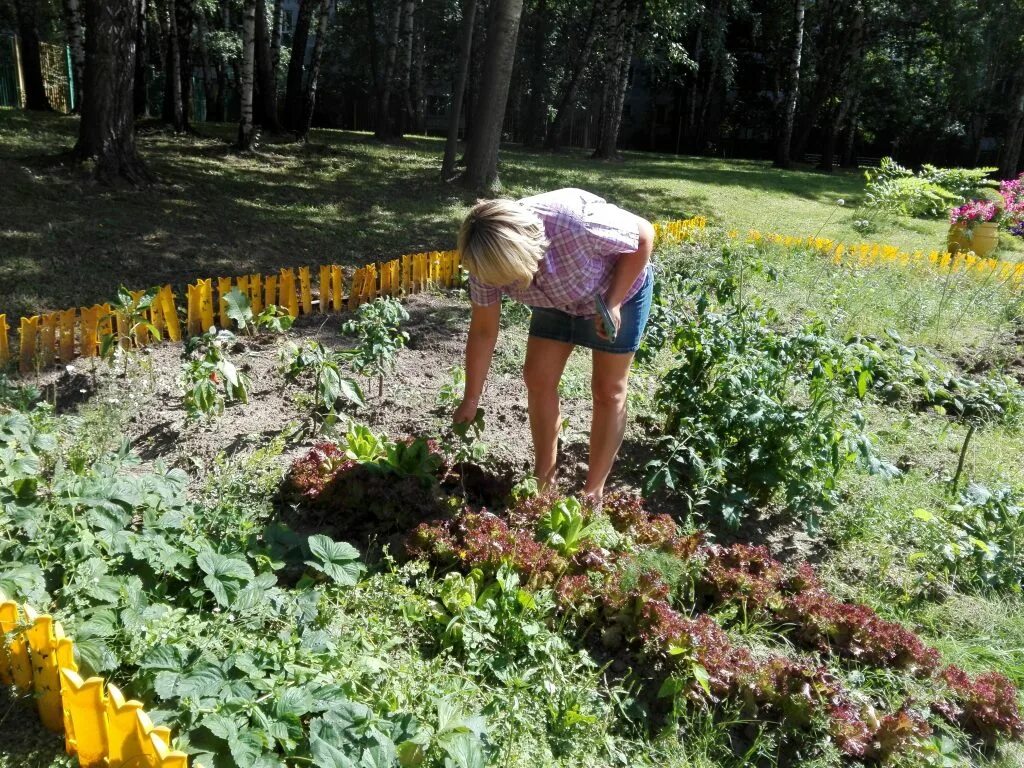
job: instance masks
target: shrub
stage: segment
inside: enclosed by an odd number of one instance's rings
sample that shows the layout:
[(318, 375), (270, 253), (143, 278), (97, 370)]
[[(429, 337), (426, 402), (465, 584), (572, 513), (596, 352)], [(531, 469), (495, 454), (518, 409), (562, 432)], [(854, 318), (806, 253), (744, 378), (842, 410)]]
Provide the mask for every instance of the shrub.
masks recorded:
[(963, 202), (983, 188), (992, 185), (985, 179), (995, 168), (966, 169), (962, 168), (940, 168), (925, 164), (917, 174), (895, 162), (891, 157), (882, 158), (879, 169), (864, 171), (867, 182), (866, 193), (866, 203), (868, 207), (908, 216), (937, 218), (943, 215), (951, 205)]
[(662, 377), (655, 401), (666, 416), (656, 458), (648, 464), (647, 491), (663, 488), (682, 494), (691, 511), (707, 506), (735, 528), (750, 508), (766, 504), (777, 494), (813, 528), (820, 510), (832, 506), (837, 478), (846, 464), (858, 456), (853, 421), (844, 413), (841, 389), (833, 372), (823, 366), (804, 367), (801, 348), (810, 342), (806, 335), (785, 336), (770, 329), (766, 315), (730, 304), (717, 312), (698, 304), (696, 314), (679, 322), (673, 339), (674, 365)]

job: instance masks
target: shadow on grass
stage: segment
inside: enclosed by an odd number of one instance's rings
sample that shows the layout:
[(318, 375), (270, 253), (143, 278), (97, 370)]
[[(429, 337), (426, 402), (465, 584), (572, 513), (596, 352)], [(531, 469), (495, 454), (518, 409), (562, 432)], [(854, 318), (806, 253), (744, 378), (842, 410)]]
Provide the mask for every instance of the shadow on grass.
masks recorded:
[(61, 758), (64, 753), (64, 743), (61, 737), (46, 730), (40, 722), (33, 700), (27, 697), (14, 699), (6, 689), (0, 692), (0, 768), (49, 768), (56, 765), (65, 765)]

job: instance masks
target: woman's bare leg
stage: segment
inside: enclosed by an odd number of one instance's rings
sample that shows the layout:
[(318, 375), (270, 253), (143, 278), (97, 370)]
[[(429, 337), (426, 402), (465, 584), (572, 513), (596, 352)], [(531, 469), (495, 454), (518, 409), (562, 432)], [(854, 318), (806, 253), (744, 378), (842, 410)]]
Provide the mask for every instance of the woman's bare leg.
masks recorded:
[(604, 492), (604, 486), (622, 441), (626, 427), (628, 378), (633, 355), (629, 354), (602, 352), (594, 350), (593, 354), (592, 377), (593, 410), (590, 438), (590, 456), (587, 480), (583, 493), (599, 502)]
[(558, 390), (558, 386), (568, 358), (574, 348), (572, 344), (531, 336), (528, 340), (524, 374), (528, 395), (529, 417), (535, 452), (535, 475), (542, 490), (553, 481), (557, 464), (557, 440), (561, 421)]

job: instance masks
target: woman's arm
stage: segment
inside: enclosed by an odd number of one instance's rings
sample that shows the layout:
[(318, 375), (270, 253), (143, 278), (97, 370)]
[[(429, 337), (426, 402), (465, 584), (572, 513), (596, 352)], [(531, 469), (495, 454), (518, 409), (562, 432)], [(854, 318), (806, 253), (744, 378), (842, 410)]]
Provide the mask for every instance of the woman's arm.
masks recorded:
[(465, 358), (466, 378), (464, 396), (452, 419), (456, 423), (472, 421), (475, 417), (489, 369), (499, 330), (500, 312), (501, 305), (500, 300), (494, 304), (483, 306), (473, 304), (470, 326), (467, 338)]
[[(639, 239), (637, 251), (619, 256), (616, 262), (610, 287), (605, 295), (605, 301), (618, 330), (620, 323), (620, 307), (628, 291), (649, 263), (654, 241), (654, 230), (652, 225), (644, 219), (638, 217)], [(605, 337), (600, 317), (595, 318), (599, 336)]]

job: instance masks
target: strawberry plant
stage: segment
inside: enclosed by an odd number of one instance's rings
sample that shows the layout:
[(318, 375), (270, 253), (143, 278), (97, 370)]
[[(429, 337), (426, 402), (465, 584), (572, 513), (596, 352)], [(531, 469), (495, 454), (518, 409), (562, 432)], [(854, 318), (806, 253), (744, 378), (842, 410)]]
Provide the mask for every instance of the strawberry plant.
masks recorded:
[(356, 338), (357, 345), (345, 353), (356, 371), (366, 377), (378, 377), (378, 398), (383, 396), (384, 374), (394, 370), (397, 352), (404, 347), (409, 338), (408, 333), (400, 329), (401, 323), (409, 320), (409, 315), (399, 300), (387, 297), (364, 304), (357, 309), (355, 317), (342, 323), (342, 332)]

